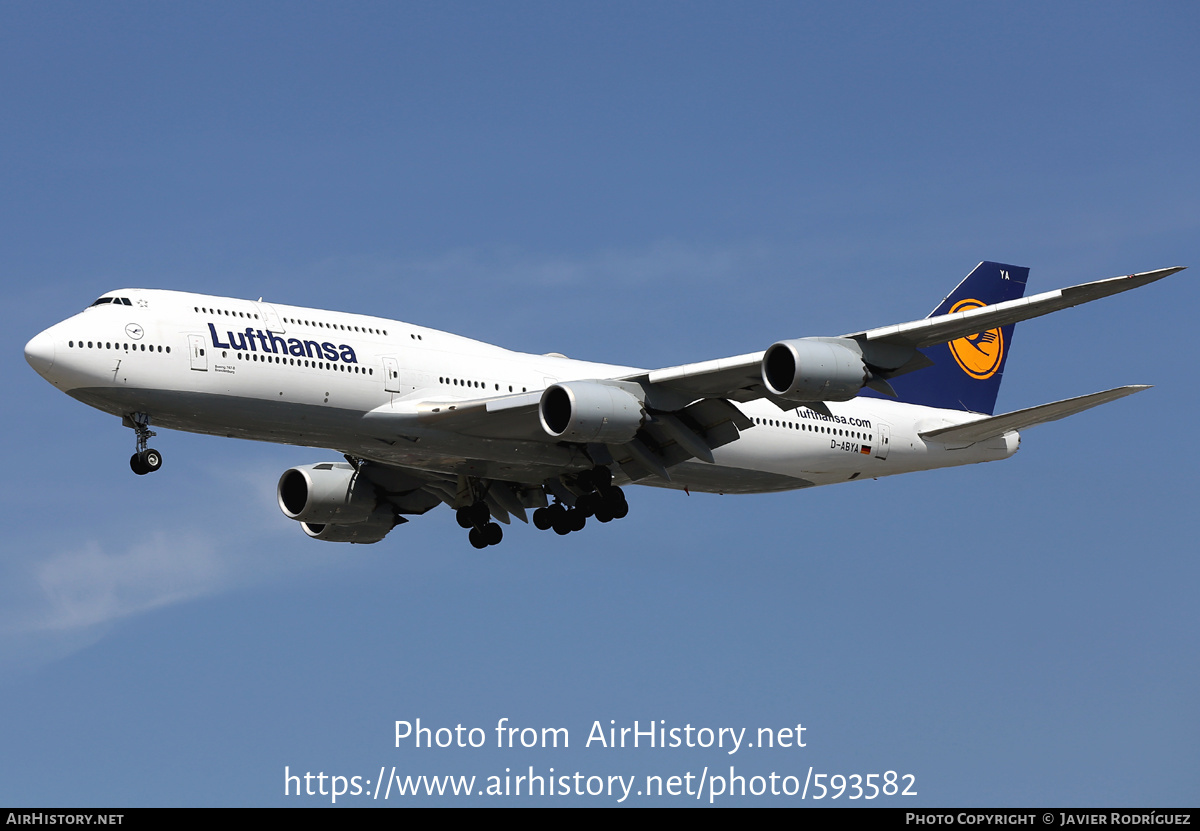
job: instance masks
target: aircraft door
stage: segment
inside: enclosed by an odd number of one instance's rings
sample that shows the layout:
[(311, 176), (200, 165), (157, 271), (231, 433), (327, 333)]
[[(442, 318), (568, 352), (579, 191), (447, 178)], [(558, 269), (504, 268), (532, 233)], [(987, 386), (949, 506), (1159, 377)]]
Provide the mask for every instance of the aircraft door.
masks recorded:
[(274, 333), (284, 333), (285, 329), (275, 309), (269, 304), (264, 303), (260, 300), (256, 305), (267, 330)]
[(397, 393), (401, 392), (400, 383), (400, 379), (399, 364), (397, 359), (393, 357), (383, 357), (385, 381), (385, 391)]
[(876, 447), (875, 457), (882, 460), (887, 458), (890, 444), (890, 429), (889, 425), (877, 421), (878, 437)]
[(204, 337), (200, 335), (188, 335), (191, 367), (192, 370), (207, 371), (206, 343)]

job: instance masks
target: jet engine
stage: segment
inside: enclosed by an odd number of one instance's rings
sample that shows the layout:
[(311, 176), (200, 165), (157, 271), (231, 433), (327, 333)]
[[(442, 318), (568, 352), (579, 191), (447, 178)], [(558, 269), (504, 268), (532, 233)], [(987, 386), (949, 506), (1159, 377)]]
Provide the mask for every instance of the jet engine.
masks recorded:
[(854, 398), (869, 379), (869, 372), (860, 353), (851, 341), (834, 341), (811, 339), (798, 339), (777, 342), (767, 350), (762, 361), (761, 372), (764, 383), (775, 396), (792, 401), (845, 401)]
[(378, 502), (373, 485), (358, 473), (351, 465), (343, 463), (322, 463), (291, 468), (282, 475), (277, 486), (278, 504), (285, 515), (292, 519), (312, 525), (343, 524), (355, 524), (367, 521), (375, 510)]
[(389, 506), (383, 505), (364, 521), (352, 524), (337, 524), (327, 523), (323, 524), (302, 522), (301, 527), (308, 536), (316, 540), (365, 544), (378, 542), (384, 538), (397, 523), (395, 514)]
[(591, 381), (575, 381), (553, 384), (544, 391), (539, 404), (539, 415), (542, 427), (553, 438), (571, 442), (622, 443), (630, 441), (641, 427), (645, 419), (644, 405), (637, 397), (619, 386)]

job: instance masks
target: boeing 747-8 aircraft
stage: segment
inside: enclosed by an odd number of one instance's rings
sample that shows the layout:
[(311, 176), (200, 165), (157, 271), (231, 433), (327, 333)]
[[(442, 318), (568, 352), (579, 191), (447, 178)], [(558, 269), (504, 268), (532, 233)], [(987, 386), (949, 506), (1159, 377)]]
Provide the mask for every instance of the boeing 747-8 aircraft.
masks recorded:
[(1182, 269), (1170, 268), (1093, 282), (1023, 298), (1028, 269), (984, 261), (924, 320), (842, 335), (781, 340), (762, 352), (654, 370), (519, 353), (447, 333), (371, 316), (164, 290), (124, 289), (105, 294), (83, 311), (35, 336), (25, 347), (26, 361), (51, 384), (90, 406), (121, 418), (136, 433), (135, 474), (158, 471), (163, 457), (147, 445), (155, 427), (337, 450), (345, 458), (284, 471), (277, 488), (279, 508), (315, 540), (376, 543), (409, 517), (448, 504), (477, 549), (498, 543), (512, 515), (562, 535), (627, 515), (625, 484), (725, 493), (773, 492), (1008, 458), (1018, 449), (1020, 430), (1138, 392), (1145, 386), (1127, 386), (999, 415), (992, 414), (1015, 323), (1154, 282)]

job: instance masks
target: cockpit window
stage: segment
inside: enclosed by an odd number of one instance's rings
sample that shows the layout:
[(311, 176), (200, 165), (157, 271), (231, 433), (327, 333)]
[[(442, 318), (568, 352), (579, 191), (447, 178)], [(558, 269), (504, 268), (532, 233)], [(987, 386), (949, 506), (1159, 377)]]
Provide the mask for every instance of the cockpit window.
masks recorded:
[(100, 297), (91, 305), (92, 307), (101, 305), (110, 304), (132, 306), (131, 301), (127, 298)]
[(114, 298), (108, 297), (101, 297), (95, 301), (92, 305), (93, 306), (108, 304), (113, 302)]

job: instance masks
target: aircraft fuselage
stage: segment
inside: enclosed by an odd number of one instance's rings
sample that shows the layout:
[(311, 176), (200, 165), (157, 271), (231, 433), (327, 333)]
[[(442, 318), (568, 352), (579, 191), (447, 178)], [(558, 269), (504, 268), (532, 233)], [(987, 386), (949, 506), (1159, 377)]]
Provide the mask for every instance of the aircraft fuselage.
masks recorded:
[[(566, 472), (587, 470), (596, 464), (582, 446), (535, 435), (473, 435), (469, 424), (442, 429), (435, 410), (450, 412), (456, 403), (503, 396), (535, 396), (552, 384), (574, 380), (625, 378), (643, 369), (516, 352), (460, 336), (377, 317), (164, 290), (126, 289), (104, 295), (112, 301), (94, 305), (37, 335), (25, 350), (32, 366), (55, 386), (86, 404), (122, 418), (144, 412), (154, 426), (190, 432), (331, 449), (366, 460), (420, 470), (534, 484)], [(671, 466), (668, 480), (656, 475), (638, 478), (638, 484), (722, 493), (770, 492), (1006, 458), (1015, 452), (1020, 440), (1015, 432), (958, 448), (919, 437), (918, 433), (979, 418), (976, 414), (861, 397), (827, 404), (828, 415), (803, 406), (785, 410), (764, 399), (736, 404), (752, 424), (734, 441), (712, 450), (713, 463), (695, 459)]]

